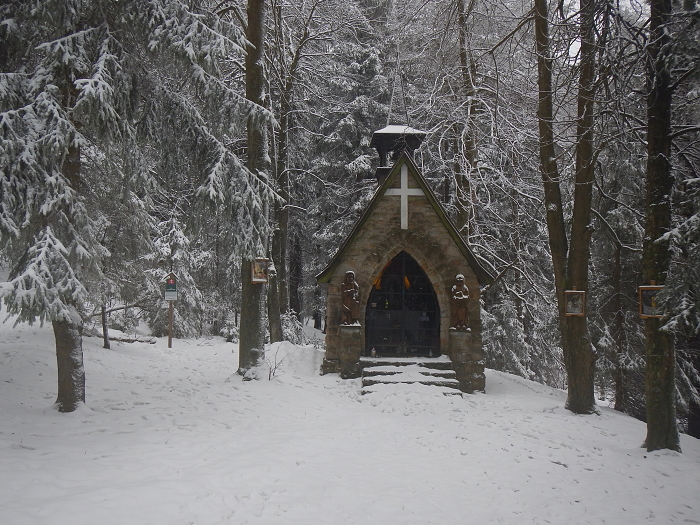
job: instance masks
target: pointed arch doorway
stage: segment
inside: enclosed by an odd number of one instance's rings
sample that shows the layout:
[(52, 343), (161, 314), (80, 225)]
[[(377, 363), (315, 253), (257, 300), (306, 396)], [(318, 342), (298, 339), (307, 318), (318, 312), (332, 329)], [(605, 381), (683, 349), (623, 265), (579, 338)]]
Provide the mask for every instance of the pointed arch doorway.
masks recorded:
[(367, 356), (374, 349), (377, 356), (389, 356), (410, 357), (417, 356), (436, 357), (440, 356), (440, 313), (437, 297), (429, 279), (418, 263), (407, 252), (402, 251), (386, 265), (373, 284), (365, 312), (365, 337)]

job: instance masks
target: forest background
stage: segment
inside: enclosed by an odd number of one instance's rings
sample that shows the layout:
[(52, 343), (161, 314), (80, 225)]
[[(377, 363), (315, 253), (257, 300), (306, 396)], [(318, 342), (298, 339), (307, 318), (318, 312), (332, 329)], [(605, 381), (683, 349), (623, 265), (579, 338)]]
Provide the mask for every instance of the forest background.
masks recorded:
[[(377, 185), (372, 178), (378, 158), (369, 146), (372, 133), (390, 123), (406, 124), (429, 132), (414, 159), (476, 255), (498, 276), (481, 294), (486, 366), (560, 388), (569, 387), (562, 341), (551, 214), (557, 211), (563, 240), (585, 239), (590, 252), (583, 262), (587, 317), (583, 326), (597, 396), (623, 411), (645, 420), (645, 327), (639, 316), (636, 287), (642, 284), (644, 247), (661, 241), (671, 255), (662, 280), (663, 329), (675, 339), (675, 392), (682, 429), (700, 402), (700, 126), (700, 15), (696, 1), (663, 1), (669, 14), (657, 39), (647, 3), (591, 0), (578, 3), (511, 0), (313, 0), (250, 2), (264, 6), (264, 53), (252, 53), (249, 6), (243, 1), (177, 1), (35, 0), (5, 2), (0, 8), (0, 166), (0, 250), (11, 277), (0, 289), (8, 312), (20, 322), (52, 322), (60, 359), (75, 360), (82, 327), (95, 330), (103, 310), (110, 326), (129, 332), (144, 320), (156, 336), (168, 329), (162, 283), (171, 271), (179, 278), (174, 324), (176, 338), (214, 334), (237, 339), (250, 257), (267, 256), (273, 260), (266, 312), (258, 312), (270, 340), (301, 338), (300, 324), (310, 319), (323, 326), (325, 296), (314, 280), (359, 217)], [(655, 65), (661, 64), (673, 96), (669, 110), (671, 186), (660, 196), (668, 202), (670, 223), (661, 237), (649, 238), (647, 115)], [(580, 187), (589, 188), (589, 220), (574, 220)], [(259, 66), (262, 90), (252, 98), (245, 75)], [(250, 129), (265, 138), (252, 166)], [(560, 194), (559, 208), (551, 204), (552, 181)], [(543, 118), (542, 100), (550, 100), (551, 116)], [(586, 167), (581, 169), (582, 145), (588, 146)], [(551, 87), (543, 87), (543, 71), (550, 73)], [(542, 131), (543, 122), (550, 126), (551, 140)]]

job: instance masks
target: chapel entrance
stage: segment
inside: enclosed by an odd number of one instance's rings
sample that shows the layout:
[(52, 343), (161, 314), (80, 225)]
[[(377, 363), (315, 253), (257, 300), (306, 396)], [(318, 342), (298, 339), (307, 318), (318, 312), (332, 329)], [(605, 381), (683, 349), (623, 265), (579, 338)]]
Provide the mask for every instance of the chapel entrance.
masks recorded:
[(395, 356), (406, 357), (419, 356), (438, 357), (440, 353), (440, 314), (437, 298), (429, 279), (418, 263), (406, 252), (402, 251), (384, 268), (374, 283), (367, 304), (365, 320), (366, 352), (369, 357), (373, 348), (377, 356)]

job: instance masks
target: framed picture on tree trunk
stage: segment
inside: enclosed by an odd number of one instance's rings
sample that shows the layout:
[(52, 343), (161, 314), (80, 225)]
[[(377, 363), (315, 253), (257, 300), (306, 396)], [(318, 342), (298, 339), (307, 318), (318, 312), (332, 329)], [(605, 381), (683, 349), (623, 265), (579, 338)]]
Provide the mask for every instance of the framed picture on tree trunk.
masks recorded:
[(571, 290), (565, 290), (565, 316), (585, 316), (585, 291)]
[(268, 283), (268, 275), (269, 259), (265, 258), (256, 258), (251, 262), (252, 268), (251, 274), (253, 283)]
[(640, 318), (662, 318), (662, 312), (657, 307), (657, 295), (664, 287), (661, 285), (644, 285), (638, 287), (639, 295)]

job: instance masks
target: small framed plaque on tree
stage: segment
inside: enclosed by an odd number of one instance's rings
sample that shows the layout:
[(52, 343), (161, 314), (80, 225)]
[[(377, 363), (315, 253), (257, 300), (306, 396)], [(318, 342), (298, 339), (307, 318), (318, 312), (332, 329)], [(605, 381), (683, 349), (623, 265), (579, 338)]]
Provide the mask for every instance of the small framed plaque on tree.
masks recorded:
[(586, 291), (580, 291), (573, 289), (575, 290), (565, 290), (565, 316), (585, 316), (585, 307)]
[(256, 258), (251, 262), (252, 266), (251, 279), (252, 283), (268, 283), (268, 275), (269, 259), (265, 258)]
[(661, 285), (652, 284), (650, 285), (643, 285), (638, 287), (639, 299), (640, 317), (644, 319), (647, 318), (662, 318), (662, 312), (657, 307), (657, 295), (664, 287)]

